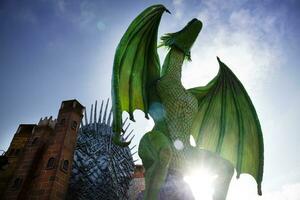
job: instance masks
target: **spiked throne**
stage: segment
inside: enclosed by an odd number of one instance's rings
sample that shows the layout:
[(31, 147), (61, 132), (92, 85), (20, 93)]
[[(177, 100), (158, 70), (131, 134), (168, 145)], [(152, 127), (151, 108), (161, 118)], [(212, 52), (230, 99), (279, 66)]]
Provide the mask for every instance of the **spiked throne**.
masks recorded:
[[(112, 111), (108, 112), (109, 102), (109, 98), (106, 103), (104, 111), (103, 110), (103, 100), (100, 107), (99, 115), (97, 118), (97, 101), (95, 102), (95, 106), (91, 105), (91, 110), (89, 122), (88, 121), (86, 112), (85, 111), (84, 123), (82, 120), (78, 135), (77, 144), (74, 155), (74, 160), (72, 168), (72, 174), (70, 180), (68, 195), (68, 199), (78, 199), (82, 200), (93, 199), (105, 200), (128, 199), (127, 191), (134, 172), (134, 162), (132, 158), (131, 150), (134, 148), (124, 147), (119, 147), (112, 143), (112, 138), (113, 134), (111, 126), (112, 116)], [(126, 120), (123, 122), (124, 131), (123, 141), (127, 140), (133, 130), (128, 134), (126, 133), (130, 125)]]

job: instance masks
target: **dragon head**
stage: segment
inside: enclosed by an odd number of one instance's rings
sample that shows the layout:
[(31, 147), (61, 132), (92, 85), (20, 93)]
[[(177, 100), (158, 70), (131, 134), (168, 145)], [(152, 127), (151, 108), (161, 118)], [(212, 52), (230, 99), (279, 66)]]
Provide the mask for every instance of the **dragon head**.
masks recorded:
[(162, 42), (161, 46), (166, 46), (172, 48), (172, 47), (176, 47), (183, 51), (186, 57), (190, 60), (190, 50), (198, 35), (202, 27), (202, 22), (194, 17), (182, 30), (174, 33), (168, 33), (161, 37)]

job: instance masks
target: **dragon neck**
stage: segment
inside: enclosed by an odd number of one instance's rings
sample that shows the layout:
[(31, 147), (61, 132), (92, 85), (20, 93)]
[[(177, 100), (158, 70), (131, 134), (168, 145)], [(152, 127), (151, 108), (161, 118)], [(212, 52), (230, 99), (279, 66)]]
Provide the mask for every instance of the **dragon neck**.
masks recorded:
[(177, 80), (181, 82), (182, 67), (185, 56), (183, 52), (177, 48), (176, 47), (172, 47), (168, 53), (165, 59), (162, 69), (162, 76), (170, 78), (174, 80)]

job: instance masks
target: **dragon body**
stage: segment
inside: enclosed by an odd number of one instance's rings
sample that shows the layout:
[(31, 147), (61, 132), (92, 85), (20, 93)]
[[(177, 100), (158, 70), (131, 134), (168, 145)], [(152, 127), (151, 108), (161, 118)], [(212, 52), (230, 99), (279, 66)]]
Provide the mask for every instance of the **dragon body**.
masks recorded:
[[(147, 119), (149, 113), (155, 122), (154, 128), (143, 136), (140, 142), (138, 152), (145, 168), (145, 186), (144, 199), (157, 199), (159, 192), (163, 185), (170, 170), (183, 174), (188, 170), (199, 165), (205, 165), (214, 170), (218, 177), (215, 183), (215, 189), (214, 200), (224, 200), (235, 168), (239, 177), (241, 173), (251, 174), (256, 180), (258, 184), (258, 193), (261, 194), (261, 185), (263, 170), (263, 140), (259, 122), (253, 105), (243, 86), (238, 79), (226, 65), (218, 59), (220, 67), (218, 75), (210, 82), (206, 86), (189, 89), (185, 89), (181, 82), (182, 64), (186, 59), (190, 60), (190, 50), (202, 27), (202, 23), (196, 19), (191, 20), (182, 30), (162, 36), (162, 45), (170, 48), (162, 67), (160, 67), (157, 51), (157, 33), (160, 20), (163, 13), (168, 10), (163, 5), (154, 5), (143, 11), (131, 24), (120, 41), (116, 51), (113, 70), (112, 87), (113, 111), (114, 117), (113, 128), (115, 133), (113, 141), (120, 146), (127, 146), (130, 142), (123, 141), (121, 136), (122, 112), (127, 111), (134, 122), (133, 112), (137, 109), (143, 110)], [(191, 135), (195, 139), (196, 147), (190, 144)]]
[[(198, 103), (196, 98), (189, 91), (184, 88), (181, 82), (181, 70), (184, 59), (185, 56), (183, 52), (176, 48), (172, 48), (168, 54), (163, 67), (166, 68), (166, 72), (156, 84), (156, 87), (163, 106), (165, 115), (164, 120), (168, 128), (167, 132), (161, 132), (168, 136), (170, 140), (174, 145), (171, 145), (173, 154), (172, 159), (170, 163), (170, 167), (176, 169), (181, 168), (180, 165), (187, 154), (186, 151), (190, 145), (190, 137), (193, 119), (197, 113), (198, 109)], [(156, 120), (154, 117), (154, 123)]]

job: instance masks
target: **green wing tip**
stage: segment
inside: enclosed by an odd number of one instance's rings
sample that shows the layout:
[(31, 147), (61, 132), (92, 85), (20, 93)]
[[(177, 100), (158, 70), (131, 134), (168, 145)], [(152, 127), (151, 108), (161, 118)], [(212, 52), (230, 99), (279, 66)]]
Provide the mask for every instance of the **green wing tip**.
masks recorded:
[(162, 9), (168, 13), (171, 14), (171, 13), (165, 6), (161, 4), (156, 4), (158, 5), (154, 5), (149, 8), (153, 7), (152, 8)]
[(134, 118), (133, 113), (129, 113), (129, 119), (134, 122), (136, 122)]
[[(257, 192), (259, 196), (263, 196), (262, 195), (261, 182), (257, 182)], [(239, 179), (240, 178), (240, 174), (242, 173), (238, 172), (237, 173), (236, 178)]]
[(220, 66), (223, 66), (224, 64), (218, 56), (217, 55), (217, 60)]
[(227, 65), (223, 63), (219, 57), (217, 55), (217, 60), (219, 64), (220, 70), (223, 69), (227, 69), (228, 70), (229, 69), (231, 71), (227, 66)]
[(145, 113), (145, 117), (148, 121), (149, 120), (149, 116), (148, 113)]
[(257, 187), (259, 197), (260, 196), (262, 196), (261, 184), (259, 183)]
[(166, 8), (165, 7), (165, 11), (170, 14), (172, 13)]

